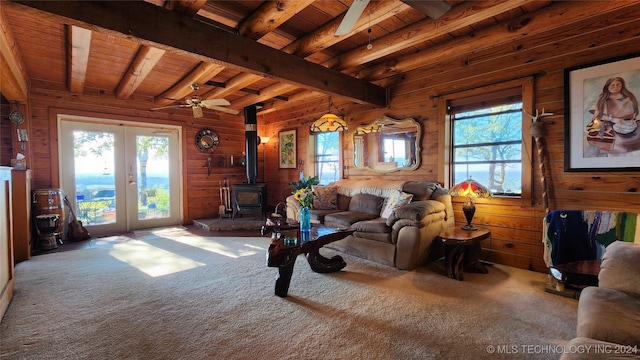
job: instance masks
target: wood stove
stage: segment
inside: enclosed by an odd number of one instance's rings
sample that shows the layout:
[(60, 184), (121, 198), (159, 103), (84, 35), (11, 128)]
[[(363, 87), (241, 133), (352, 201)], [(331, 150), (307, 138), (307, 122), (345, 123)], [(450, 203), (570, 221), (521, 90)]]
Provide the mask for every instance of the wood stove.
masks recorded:
[(258, 152), (257, 148), (258, 144), (257, 127), (257, 110), (255, 105), (244, 107), (245, 127), (245, 142), (246, 164), (247, 183), (237, 184), (233, 185), (232, 190), (232, 219), (235, 219), (235, 214), (248, 214), (259, 213), (263, 219), (266, 209), (267, 196), (265, 183), (256, 183), (258, 171)]
[(264, 218), (266, 203), (266, 183), (259, 183), (253, 184), (243, 183), (241, 184), (235, 184), (232, 189), (233, 208), (232, 219), (235, 219), (236, 214), (260, 214), (261, 218)]

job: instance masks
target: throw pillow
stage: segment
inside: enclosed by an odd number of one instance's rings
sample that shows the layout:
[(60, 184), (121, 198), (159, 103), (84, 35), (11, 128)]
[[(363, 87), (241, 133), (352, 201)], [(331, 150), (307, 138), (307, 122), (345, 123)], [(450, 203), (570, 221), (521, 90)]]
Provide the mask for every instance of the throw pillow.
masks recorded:
[(333, 186), (313, 186), (312, 189), (314, 194), (313, 205), (313, 209), (337, 209), (337, 187)]
[(379, 216), (385, 198), (370, 194), (359, 193), (352, 197), (349, 203), (349, 207), (348, 211), (362, 212), (374, 215)]
[(382, 211), (380, 216), (383, 218), (389, 218), (394, 211), (398, 208), (409, 203), (412, 199), (414, 195), (403, 192), (397, 190), (393, 190), (390, 195), (390, 196), (387, 200), (386, 204)]

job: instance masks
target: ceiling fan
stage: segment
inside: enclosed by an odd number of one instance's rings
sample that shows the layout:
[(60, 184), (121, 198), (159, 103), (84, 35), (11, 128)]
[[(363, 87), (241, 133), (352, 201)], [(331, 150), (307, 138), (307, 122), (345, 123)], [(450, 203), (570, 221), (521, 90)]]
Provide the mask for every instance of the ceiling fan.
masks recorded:
[[(210, 109), (234, 115), (236, 115), (240, 112), (237, 110), (224, 107), (231, 105), (229, 101), (221, 98), (217, 99), (206, 99), (202, 100), (196, 93), (190, 98), (185, 99), (185, 104), (181, 104), (158, 107), (150, 109), (150, 111), (177, 107), (184, 108), (189, 107), (192, 109), (194, 118), (199, 118), (203, 117), (203, 113), (202, 108)], [(191, 88), (195, 91), (199, 90), (200, 86), (199, 84), (192, 84)]]
[[(440, 17), (450, 10), (451, 6), (443, 0), (401, 0), (401, 1), (414, 8), (420, 11), (431, 18), (436, 19)], [(336, 31), (334, 36), (341, 36), (349, 33), (371, 0), (353, 0), (353, 2), (347, 11), (342, 21)]]

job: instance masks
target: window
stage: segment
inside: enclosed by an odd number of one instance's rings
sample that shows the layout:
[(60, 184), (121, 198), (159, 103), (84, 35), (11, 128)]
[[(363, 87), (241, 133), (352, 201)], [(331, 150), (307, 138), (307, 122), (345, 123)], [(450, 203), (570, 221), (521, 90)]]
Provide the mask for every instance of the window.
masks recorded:
[(486, 186), (497, 196), (522, 197), (523, 193), (529, 194), (530, 181), (525, 180), (530, 176), (530, 166), (527, 147), (530, 141), (523, 141), (529, 131), (523, 127), (523, 86), (518, 86), (473, 94), (468, 96), (448, 99), (447, 106), (451, 137), (450, 171), (451, 184), (456, 184), (470, 177)]
[(319, 178), (319, 185), (325, 185), (336, 180), (340, 179), (340, 154), (341, 150), (340, 141), (340, 132), (328, 132), (324, 133), (319, 133), (315, 135), (315, 158), (316, 174)]

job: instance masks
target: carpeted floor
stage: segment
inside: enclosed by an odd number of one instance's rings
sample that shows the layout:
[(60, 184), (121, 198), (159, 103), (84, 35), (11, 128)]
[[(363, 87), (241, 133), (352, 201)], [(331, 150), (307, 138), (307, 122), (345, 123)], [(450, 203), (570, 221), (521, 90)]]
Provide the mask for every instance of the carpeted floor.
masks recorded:
[[(448, 279), (441, 260), (410, 273), (345, 255), (347, 267), (336, 274), (319, 274), (312, 272), (302, 255), (297, 261), (288, 298), (279, 298), (273, 294), (276, 269), (266, 267), (265, 251), (270, 241), (268, 237), (230, 237), (208, 236), (186, 230), (102, 238), (99, 246), (39, 255), (16, 266), (16, 293), (0, 326), (0, 358), (5, 359), (469, 359), (557, 359), (562, 345), (575, 336), (577, 301), (544, 292), (546, 275), (499, 265), (490, 266), (488, 274), (465, 274), (464, 282)], [(325, 256), (334, 255), (334, 251), (324, 250)]]

